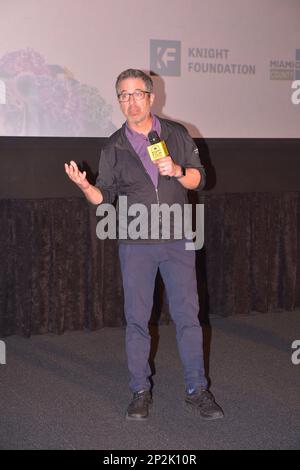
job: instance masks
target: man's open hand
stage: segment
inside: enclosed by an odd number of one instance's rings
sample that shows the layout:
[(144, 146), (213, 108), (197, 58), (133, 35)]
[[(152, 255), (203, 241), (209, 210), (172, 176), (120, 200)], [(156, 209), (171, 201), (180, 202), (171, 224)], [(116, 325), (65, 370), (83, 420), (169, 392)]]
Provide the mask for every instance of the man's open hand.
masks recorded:
[(90, 185), (86, 177), (86, 171), (80, 172), (77, 165), (74, 161), (70, 161), (70, 164), (65, 163), (65, 171), (69, 178), (83, 190), (87, 189)]

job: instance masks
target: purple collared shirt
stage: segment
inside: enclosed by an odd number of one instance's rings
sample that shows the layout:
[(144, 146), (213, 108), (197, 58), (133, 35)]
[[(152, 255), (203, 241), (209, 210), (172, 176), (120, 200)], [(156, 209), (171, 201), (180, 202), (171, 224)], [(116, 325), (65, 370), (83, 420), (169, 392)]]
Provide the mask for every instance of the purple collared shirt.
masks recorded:
[[(150, 144), (148, 138), (143, 134), (137, 132), (129, 128), (129, 127), (126, 121), (125, 128), (125, 133), (130, 143), (137, 154), (140, 158), (143, 165), (145, 169), (151, 178), (151, 179), (156, 189), (157, 188), (158, 180), (158, 170), (156, 165), (152, 161), (148, 153), (147, 148)], [(159, 119), (155, 115), (151, 115), (152, 117), (152, 127), (151, 131), (156, 131), (160, 137), (161, 129), (161, 125)]]

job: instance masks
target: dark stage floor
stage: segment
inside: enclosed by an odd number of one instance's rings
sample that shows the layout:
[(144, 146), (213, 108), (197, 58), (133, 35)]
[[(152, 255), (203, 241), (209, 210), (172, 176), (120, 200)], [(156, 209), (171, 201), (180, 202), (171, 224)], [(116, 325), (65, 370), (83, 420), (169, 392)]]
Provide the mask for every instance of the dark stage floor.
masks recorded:
[(291, 360), (293, 340), (300, 339), (300, 310), (292, 312), (281, 312), (211, 319), (211, 331), (206, 329), (206, 351), (209, 356), (209, 373), (212, 384), (211, 390), (224, 410), (225, 418), (219, 421), (206, 422), (186, 411), (183, 405), (184, 386), (181, 367), (176, 346), (174, 325), (160, 326), (158, 348), (155, 359), (156, 373), (154, 377), (154, 403), (149, 421), (140, 423), (128, 422), (123, 418), (130, 396), (127, 386), (127, 372), (124, 348), (124, 328), (107, 328), (94, 332), (85, 331), (69, 333), (59, 336), (50, 335), (34, 336), (29, 339), (15, 336), (4, 338), (6, 345), (6, 365), (0, 365), (0, 390), (1, 402), (0, 449), (164, 449), (295, 449), (300, 447), (300, 365), (294, 365)]

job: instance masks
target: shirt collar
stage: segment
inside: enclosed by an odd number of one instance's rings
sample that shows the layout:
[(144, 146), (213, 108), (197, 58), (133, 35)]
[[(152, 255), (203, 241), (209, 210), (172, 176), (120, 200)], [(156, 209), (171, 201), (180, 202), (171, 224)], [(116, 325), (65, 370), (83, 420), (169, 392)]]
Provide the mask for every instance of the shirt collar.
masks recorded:
[[(125, 131), (128, 136), (132, 138), (136, 138), (140, 137), (144, 138), (147, 137), (143, 134), (131, 129), (129, 126), (127, 120), (125, 123)], [(161, 131), (161, 125), (159, 120), (157, 116), (151, 113), (152, 123), (151, 131), (156, 131), (160, 137)]]

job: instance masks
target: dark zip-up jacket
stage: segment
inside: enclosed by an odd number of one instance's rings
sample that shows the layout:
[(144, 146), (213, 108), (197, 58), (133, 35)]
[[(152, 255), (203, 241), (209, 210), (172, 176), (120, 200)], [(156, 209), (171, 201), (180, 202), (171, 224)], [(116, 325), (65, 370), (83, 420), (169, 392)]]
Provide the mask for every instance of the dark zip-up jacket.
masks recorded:
[[(127, 196), (127, 205), (129, 209), (132, 204), (143, 204), (151, 213), (151, 205), (159, 205), (166, 204), (170, 207), (174, 204), (179, 204), (183, 210), (184, 204), (188, 204), (187, 191), (176, 178), (159, 175), (157, 189), (144, 167), (140, 158), (136, 153), (127, 138), (125, 132), (125, 123), (123, 126), (110, 137), (101, 152), (98, 175), (96, 183), (103, 195), (103, 203), (113, 204), (118, 196)], [(165, 141), (170, 155), (175, 163), (186, 168), (197, 168), (201, 174), (200, 185), (195, 189), (199, 191), (205, 186), (205, 170), (201, 163), (198, 149), (194, 142), (183, 125), (173, 121), (159, 118), (161, 125), (161, 133), (160, 138)], [(124, 242), (158, 242), (158, 239), (146, 239), (132, 240), (128, 239)], [(170, 238), (174, 240), (174, 225), (172, 220)], [(128, 216), (127, 222), (128, 226), (135, 217)], [(147, 222), (150, 230), (150, 222), (142, 219), (140, 223)]]

